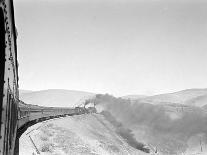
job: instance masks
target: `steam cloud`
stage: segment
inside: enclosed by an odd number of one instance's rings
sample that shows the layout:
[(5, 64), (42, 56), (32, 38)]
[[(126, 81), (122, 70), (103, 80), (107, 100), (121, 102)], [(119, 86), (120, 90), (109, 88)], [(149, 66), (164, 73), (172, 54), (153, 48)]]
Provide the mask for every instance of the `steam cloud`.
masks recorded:
[(112, 116), (110, 112), (104, 111), (102, 111), (101, 114), (104, 115), (107, 120), (113, 124), (116, 128), (116, 132), (122, 137), (126, 140), (129, 145), (139, 150), (143, 151), (147, 153), (148, 153), (151, 151), (147, 148), (146, 148), (144, 144), (139, 142), (135, 139), (133, 134), (131, 130), (126, 128), (127, 127), (125, 127)]
[[(154, 105), (146, 103), (141, 103), (138, 101), (135, 103), (131, 104), (129, 100), (114, 97), (106, 94), (107, 95), (96, 95), (96, 103), (104, 107), (104, 109), (108, 111), (119, 121), (125, 126), (129, 127), (129, 128), (137, 125), (139, 127), (145, 127), (145, 134), (149, 143), (153, 144), (154, 146), (158, 146), (162, 152), (168, 153), (172, 154), (185, 151), (188, 146), (187, 145), (188, 140), (192, 137), (201, 134), (203, 135), (202, 139), (206, 144), (207, 130), (207, 116), (202, 109), (193, 107), (187, 111), (184, 110), (177, 119), (172, 119), (166, 111), (165, 107), (158, 105)], [(133, 137), (134, 136), (129, 129), (128, 133)]]

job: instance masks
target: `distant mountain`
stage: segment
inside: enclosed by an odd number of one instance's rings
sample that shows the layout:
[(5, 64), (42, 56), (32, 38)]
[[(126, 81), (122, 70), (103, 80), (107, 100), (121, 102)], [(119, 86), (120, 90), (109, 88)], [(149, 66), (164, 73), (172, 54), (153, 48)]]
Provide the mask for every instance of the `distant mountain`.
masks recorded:
[(149, 96), (143, 95), (125, 95), (127, 96), (123, 96), (120, 98), (126, 99), (135, 100), (145, 98)]
[(20, 95), (26, 93), (30, 93), (34, 91), (30, 90), (26, 90), (20, 89), (19, 92)]
[(80, 103), (85, 99), (86, 99), (95, 95), (95, 94), (89, 92), (77, 91), (72, 90), (54, 89), (50, 89), (48, 90), (35, 91), (24, 93), (20, 93), (20, 99), (26, 103), (31, 104), (44, 106), (57, 107), (73, 107)]
[[(205, 103), (206, 97), (201, 97), (207, 95), (207, 89), (188, 89), (180, 91), (174, 93), (162, 94), (148, 97), (141, 99), (140, 100), (140, 101), (153, 104), (164, 104), (175, 103), (191, 105), (199, 106), (199, 107), (204, 105)], [(200, 100), (199, 101), (199, 102), (196, 101)], [(199, 105), (200, 104), (202, 105)]]
[(198, 107), (202, 107), (206, 105), (207, 105), (207, 95), (200, 95), (202, 96), (198, 96), (189, 100), (185, 102), (186, 105), (197, 106)]

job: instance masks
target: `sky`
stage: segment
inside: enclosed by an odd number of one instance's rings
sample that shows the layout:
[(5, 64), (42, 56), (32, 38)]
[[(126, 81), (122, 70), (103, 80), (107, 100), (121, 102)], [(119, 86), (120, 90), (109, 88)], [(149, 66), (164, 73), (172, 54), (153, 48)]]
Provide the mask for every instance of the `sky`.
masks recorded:
[(32, 90), (55, 89), (61, 89), (78, 90), (99, 93), (108, 93), (116, 96), (120, 96), (132, 94), (144, 94), (149, 95), (172, 92), (192, 88), (207, 88), (207, 1), (203, 0), (14, 0), (16, 26), (18, 33), (18, 41), (19, 81), (20, 89)]

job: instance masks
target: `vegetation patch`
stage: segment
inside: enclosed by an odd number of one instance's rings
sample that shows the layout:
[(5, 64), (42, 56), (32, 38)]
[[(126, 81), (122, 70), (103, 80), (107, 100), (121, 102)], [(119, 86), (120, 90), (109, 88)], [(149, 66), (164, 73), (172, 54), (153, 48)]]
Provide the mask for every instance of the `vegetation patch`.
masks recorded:
[(54, 149), (54, 144), (50, 143), (43, 143), (41, 147), (40, 146), (40, 151), (43, 152), (48, 152), (52, 153)]
[(40, 138), (42, 141), (48, 141), (49, 139), (47, 136), (41, 135)]

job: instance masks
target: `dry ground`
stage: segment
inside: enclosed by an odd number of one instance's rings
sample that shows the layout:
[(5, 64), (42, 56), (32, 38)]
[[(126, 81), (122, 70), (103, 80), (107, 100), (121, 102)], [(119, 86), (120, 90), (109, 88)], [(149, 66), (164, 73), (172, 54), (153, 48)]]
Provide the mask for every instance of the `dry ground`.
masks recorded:
[[(24, 133), (20, 139), (20, 155), (37, 155), (39, 150), (41, 155), (104, 155), (112, 154), (128, 155), (126, 154), (135, 155), (143, 155), (147, 154), (133, 148), (126, 143), (124, 139), (117, 135), (114, 131), (115, 130), (110, 123), (106, 121), (102, 115), (94, 114), (87, 114), (85, 115), (79, 115), (71, 117), (67, 117), (59, 119), (56, 119), (41, 123), (39, 123), (31, 127)], [(35, 142), (35, 146), (32, 144), (31, 139)], [(35, 148), (36, 145), (37, 151)], [(29, 135), (31, 138), (30, 140)]]

